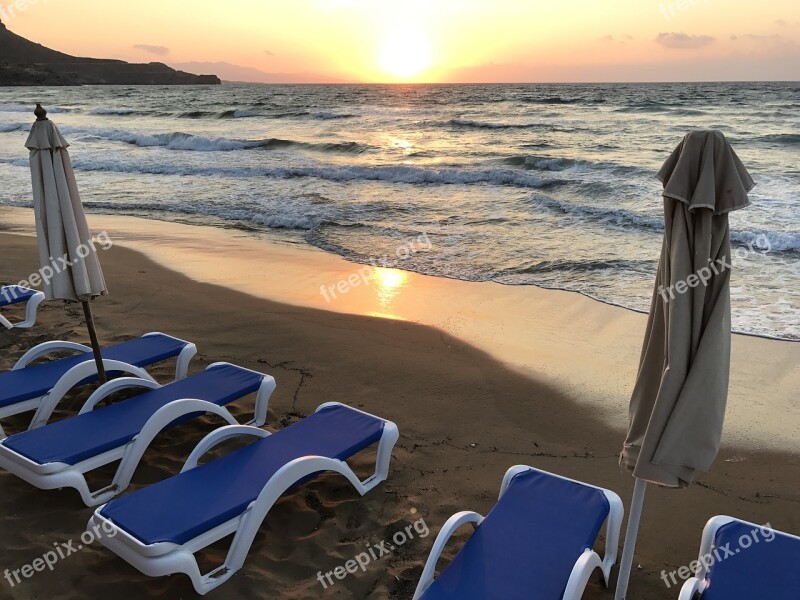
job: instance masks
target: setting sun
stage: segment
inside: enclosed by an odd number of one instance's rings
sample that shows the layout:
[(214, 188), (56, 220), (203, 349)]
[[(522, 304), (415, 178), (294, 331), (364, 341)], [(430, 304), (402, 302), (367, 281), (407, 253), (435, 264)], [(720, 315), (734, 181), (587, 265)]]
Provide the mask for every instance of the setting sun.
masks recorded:
[(394, 31), (388, 34), (381, 42), (378, 59), (378, 63), (381, 70), (394, 78), (403, 80), (414, 79), (424, 73), (432, 64), (432, 53), (429, 41), (420, 32), (404, 30), (406, 31)]

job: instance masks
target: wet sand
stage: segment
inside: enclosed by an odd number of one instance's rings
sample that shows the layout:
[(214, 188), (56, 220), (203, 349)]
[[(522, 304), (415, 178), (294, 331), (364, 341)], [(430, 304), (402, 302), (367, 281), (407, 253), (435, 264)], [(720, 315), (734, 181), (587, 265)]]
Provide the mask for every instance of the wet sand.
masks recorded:
[[(272, 374), (279, 384), (271, 402), (268, 426), (280, 427), (312, 412), (322, 402), (338, 400), (396, 421), (401, 432), (388, 480), (361, 499), (341, 478), (325, 476), (282, 499), (266, 520), (243, 570), (208, 598), (410, 598), (436, 533), (449, 514), (466, 508), (485, 513), (494, 503), (503, 473), (513, 464), (528, 464), (615, 489), (628, 504), (633, 480), (616, 465), (646, 317), (568, 293), (448, 281), (401, 272), (381, 274), (327, 304), (319, 286), (336, 283), (361, 268), (326, 254), (218, 230), (92, 215), (92, 227), (110, 232), (116, 246), (100, 255), (112, 295), (94, 303), (100, 338), (107, 344), (157, 329), (196, 342), (200, 351), (192, 372), (221, 359)], [(797, 388), (800, 345), (734, 335), (730, 415), (720, 455), (712, 470), (686, 491), (649, 489), (629, 598), (676, 599), (678, 590), (665, 587), (659, 575), (696, 559), (702, 525), (713, 514), (729, 514), (794, 532), (800, 531)], [(100, 546), (90, 546), (14, 587), (0, 580), (0, 598), (78, 597), (165, 598), (195, 597), (188, 578), (179, 575), (160, 579), (147, 578)], [(77, 540), (90, 514), (73, 490), (42, 492), (4, 472), (0, 474), (3, 543), (0, 568), (16, 569), (48, 551), (54, 542)], [(80, 308), (53, 302), (42, 307), (38, 326), (28, 331), (0, 332), (0, 368), (10, 368), (23, 351), (38, 342), (53, 339), (86, 340)], [(176, 473), (194, 444), (216, 423), (209, 419), (187, 423), (159, 437), (134, 478), (135, 488)], [(411, 540), (394, 553), (324, 590), (316, 578), (422, 517), (432, 533)], [(0, 235), (0, 282), (9, 283), (25, 278), (37, 262), (33, 238), (6, 234)], [(23, 228), (30, 211), (12, 210), (2, 220), (11, 229)], [(59, 412), (59, 418), (74, 412), (91, 390), (81, 388)], [(611, 598), (595, 578), (585, 598)], [(222, 544), (204, 557), (210, 565), (223, 558)], [(171, 364), (152, 371), (161, 382), (169, 376)], [(361, 471), (369, 468), (369, 456), (355, 461)], [(245, 400), (236, 404), (240, 415), (250, 406)], [(164, 268), (178, 263), (185, 275)], [(9, 420), (12, 431), (25, 421)], [(458, 548), (457, 540), (448, 547), (448, 556)]]

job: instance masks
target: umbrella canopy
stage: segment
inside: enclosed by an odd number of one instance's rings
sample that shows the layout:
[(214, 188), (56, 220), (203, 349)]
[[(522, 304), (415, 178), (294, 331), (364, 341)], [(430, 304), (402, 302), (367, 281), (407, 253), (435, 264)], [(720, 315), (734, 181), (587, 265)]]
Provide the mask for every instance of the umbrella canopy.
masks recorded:
[(728, 213), (750, 205), (747, 194), (754, 186), (754, 182), (721, 132), (715, 131), (694, 131), (685, 136), (657, 174), (663, 185), (665, 232), (638, 373), (630, 404), (630, 425), (620, 458), (620, 464), (632, 471), (636, 479), (616, 595), (617, 600), (625, 598), (646, 483), (650, 482), (669, 487), (685, 487), (692, 483), (696, 470), (707, 471), (716, 457), (720, 443), (729, 383), (731, 333), (730, 296), (731, 255)]
[(25, 145), (29, 150), (35, 216), (40, 260), (44, 284), (44, 292), (47, 299), (86, 300), (108, 293), (81, 202), (74, 174), (67, 149), (69, 145), (51, 120), (44, 118), (34, 123)]
[(38, 103), (35, 112), (37, 120), (33, 125), (25, 145), (29, 149), (35, 219), (41, 268), (40, 273), (46, 300), (61, 299), (82, 302), (100, 379), (106, 381), (89, 300), (108, 292), (80, 199), (76, 181), (67, 149), (69, 145), (52, 121), (47, 119), (45, 110)]
[(668, 159), (657, 175), (663, 184), (665, 232), (638, 375), (630, 406), (630, 426), (620, 460), (638, 478), (670, 487), (683, 487), (692, 482), (696, 470), (708, 470), (718, 452), (727, 397), (730, 360), (730, 294), (731, 256), (728, 212), (749, 205), (747, 194), (754, 186), (754, 182), (723, 135), (716, 131), (696, 131), (688, 134)]

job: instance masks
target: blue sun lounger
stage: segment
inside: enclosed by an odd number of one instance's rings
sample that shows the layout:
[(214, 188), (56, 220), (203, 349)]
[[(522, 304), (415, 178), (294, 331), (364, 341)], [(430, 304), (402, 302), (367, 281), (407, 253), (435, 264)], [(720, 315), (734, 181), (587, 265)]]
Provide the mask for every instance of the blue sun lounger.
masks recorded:
[(38, 306), (45, 300), (45, 296), (43, 292), (20, 286), (2, 286), (0, 289), (0, 308), (22, 303), (26, 303), (26, 313), (24, 322), (12, 323), (0, 315), (0, 320), (5, 327), (10, 328), (31, 328), (35, 323)]
[(800, 537), (727, 516), (716, 516), (709, 520), (703, 531), (699, 559), (700, 571), (683, 585), (679, 600), (752, 600), (761, 598), (772, 600), (800, 600)]
[[(36, 410), (30, 429), (46, 424), (59, 401), (75, 386), (98, 380), (97, 370), (91, 348), (85, 345), (62, 341), (53, 341), (38, 345), (23, 355), (10, 371), (0, 373), (0, 418)], [(175, 380), (185, 377), (190, 362), (197, 351), (195, 344), (161, 333), (155, 332), (102, 349), (105, 369), (109, 375), (126, 373), (153, 381), (144, 368), (177, 357)], [(51, 352), (78, 351), (77, 355), (42, 363), (31, 364)], [(0, 425), (0, 439), (5, 435)]]
[[(275, 380), (270, 376), (226, 363), (215, 363), (202, 372), (163, 386), (149, 380), (134, 378), (120, 378), (104, 384), (87, 400), (78, 415), (34, 429), (15, 434), (0, 441), (0, 466), (41, 489), (76, 488), (87, 506), (99, 505), (125, 490), (144, 452), (159, 432), (204, 413), (218, 414), (230, 424), (239, 424), (223, 406), (257, 391), (253, 424), (262, 425), (266, 420), (269, 398), (275, 388)], [(95, 492), (90, 491), (84, 474), (121, 458), (119, 466), (111, 484)], [(96, 409), (98, 403), (117, 391), (145, 387), (145, 392), (129, 399)]]
[[(508, 600), (514, 598), (535, 598), (539, 600), (579, 600), (594, 569), (601, 569), (607, 585), (616, 558), (623, 508), (620, 498), (613, 492), (526, 466), (514, 466), (504, 476), (498, 502), (485, 517), (470, 511), (457, 513), (446, 522), (435, 541), (414, 596), (414, 600)], [(436, 563), (453, 532), (466, 523), (472, 523), (476, 530), (438, 578), (434, 578)], [(605, 557), (602, 561), (592, 548), (604, 522), (607, 524)]]
[[(99, 541), (146, 575), (161, 576), (177, 573), (188, 574), (198, 594), (204, 594), (225, 582), (242, 567), (254, 538), (271, 507), (284, 493), (320, 473), (330, 471), (344, 475), (362, 496), (387, 478), (392, 449), (399, 435), (394, 423), (338, 403), (321, 405), (314, 414), (272, 434), (262, 429), (244, 426), (222, 427), (209, 434), (192, 452), (180, 474), (114, 500), (96, 509), (88, 524), (89, 530), (100, 532)], [(194, 553), (231, 534), (235, 534), (224, 563), (206, 574), (201, 574)], [(361, 482), (345, 461), (376, 442), (378, 446), (375, 474)], [(198, 466), (198, 459), (218, 443), (236, 436), (252, 436), (259, 439), (229, 454)]]

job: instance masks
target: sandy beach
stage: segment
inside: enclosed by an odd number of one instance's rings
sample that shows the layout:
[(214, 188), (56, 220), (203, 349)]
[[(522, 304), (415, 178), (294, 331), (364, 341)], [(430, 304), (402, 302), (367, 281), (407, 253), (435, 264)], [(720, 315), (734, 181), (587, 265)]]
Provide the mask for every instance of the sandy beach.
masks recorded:
[[(401, 432), (387, 481), (361, 499), (342, 479), (326, 475), (281, 500), (265, 522), (243, 570), (208, 598), (410, 598), (437, 531), (449, 515), (465, 508), (485, 513), (494, 503), (503, 473), (513, 464), (528, 464), (616, 490), (627, 505), (634, 480), (617, 465), (646, 316), (566, 292), (439, 279), (401, 271), (374, 269), (328, 303), (319, 288), (358, 279), (363, 267), (319, 251), (238, 232), (114, 216), (90, 215), (93, 230), (108, 232), (115, 246), (100, 254), (111, 295), (94, 303), (100, 338), (106, 344), (158, 330), (195, 342), (200, 350), (191, 372), (221, 359), (274, 375), (279, 385), (270, 405), (269, 428), (280, 428), (308, 414), (325, 401), (341, 401), (395, 421)], [(789, 531), (800, 531), (800, 458), (797, 451), (800, 344), (735, 335), (728, 414), (722, 449), (713, 469), (685, 491), (650, 489), (643, 519), (629, 596), (651, 600), (677, 598), (678, 588), (667, 589), (660, 576), (695, 559), (704, 522), (715, 514), (728, 514)], [(13, 587), (0, 581), (1, 598), (72, 597), (169, 598), (195, 597), (187, 577), (149, 579), (100, 546), (89, 546), (58, 563), (53, 572), (41, 573)], [(18, 568), (46, 552), (55, 543), (78, 538), (90, 514), (74, 491), (43, 492), (2, 471), (2, 568)], [(0, 333), (0, 368), (8, 369), (27, 348), (51, 338), (85, 342), (80, 309), (54, 301), (43, 306), (35, 329)], [(195, 443), (218, 422), (206, 417), (160, 435), (134, 478), (134, 489), (175, 474)], [(32, 211), (4, 207), (0, 251), (0, 282), (9, 284), (26, 278), (36, 263), (35, 240), (29, 236)], [(429, 530), (367, 568), (324, 590), (315, 575), (345, 563), (369, 543), (376, 544), (421, 518)], [(91, 390), (82, 387), (58, 410), (58, 418), (74, 413)], [(595, 576), (585, 598), (613, 598)], [(221, 559), (227, 547), (220, 543), (202, 557), (210, 564)], [(172, 365), (154, 369), (155, 378), (165, 382)], [(369, 468), (368, 455), (355, 461), (361, 472)], [(11, 418), (9, 430), (18, 430), (26, 421)], [(244, 413), (248, 403), (236, 403), (234, 414)], [(463, 535), (446, 550), (451, 557)]]

